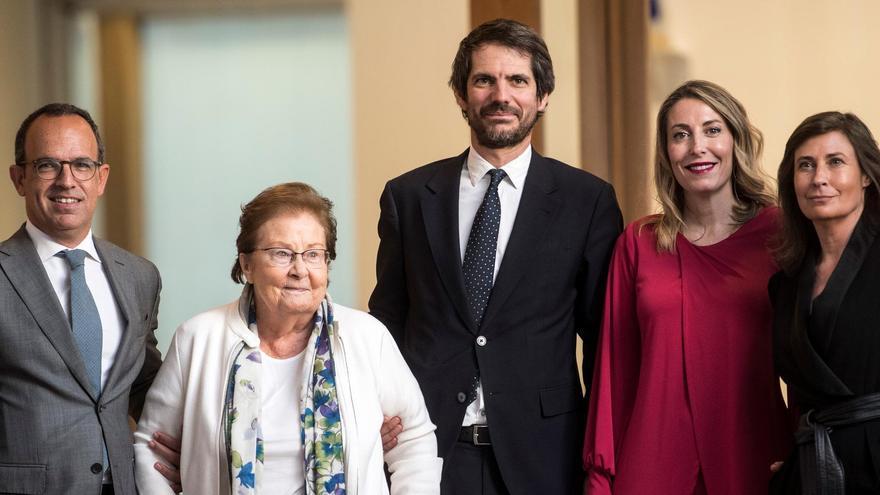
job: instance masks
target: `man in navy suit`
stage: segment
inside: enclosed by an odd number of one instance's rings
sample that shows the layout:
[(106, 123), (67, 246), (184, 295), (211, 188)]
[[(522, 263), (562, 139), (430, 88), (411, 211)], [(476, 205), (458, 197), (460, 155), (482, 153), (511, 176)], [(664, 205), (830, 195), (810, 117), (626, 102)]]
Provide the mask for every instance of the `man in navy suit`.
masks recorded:
[(531, 130), (546, 108), (554, 85), (553, 67), (545, 43), (532, 29), (513, 20), (496, 20), (481, 25), (464, 38), (455, 57), (450, 85), (471, 131), (471, 145), (462, 154), (422, 166), (388, 182), (381, 197), (377, 283), (370, 300), (370, 311), (390, 329), (421, 386), (433, 421), (437, 424), (438, 447), (444, 460), (443, 494), (491, 494), (580, 493), (583, 476), (581, 460), (585, 406), (576, 363), (575, 348), (578, 333), (585, 340), (583, 373), (589, 383), (610, 252), (623, 224), (612, 186), (589, 173), (538, 154), (531, 146)]

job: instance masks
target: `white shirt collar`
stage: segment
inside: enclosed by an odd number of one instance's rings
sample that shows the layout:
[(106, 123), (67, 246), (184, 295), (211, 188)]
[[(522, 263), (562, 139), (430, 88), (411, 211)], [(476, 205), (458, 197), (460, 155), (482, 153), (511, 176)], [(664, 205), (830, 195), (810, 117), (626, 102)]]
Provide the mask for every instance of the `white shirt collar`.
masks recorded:
[[(31, 239), (41, 260), (45, 262), (55, 256), (60, 251), (71, 249), (57, 242), (44, 233), (28, 220), (25, 227), (27, 232)], [(79, 245), (72, 249), (83, 249), (94, 260), (100, 263), (101, 261), (94, 244), (93, 234), (90, 229), (88, 234)]]
[[(517, 189), (520, 189), (523, 185), (527, 174), (532, 154), (532, 150), (531, 146), (527, 146), (521, 154), (499, 168), (506, 172), (508, 181)], [(471, 146), (468, 153), (466, 164), (471, 185), (475, 186), (489, 170), (495, 168), (485, 159)]]

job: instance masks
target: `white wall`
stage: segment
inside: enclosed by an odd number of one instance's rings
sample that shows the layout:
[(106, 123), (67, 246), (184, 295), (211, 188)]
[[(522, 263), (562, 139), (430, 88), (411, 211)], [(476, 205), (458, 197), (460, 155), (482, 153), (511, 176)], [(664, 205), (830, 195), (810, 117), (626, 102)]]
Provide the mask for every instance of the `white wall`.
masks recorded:
[(163, 351), (175, 327), (188, 317), (237, 297), (241, 288), (230, 280), (229, 273), (234, 257), (240, 207), (269, 185), (289, 181), (305, 181), (333, 200), (339, 225), (338, 260), (332, 264), (330, 291), (336, 301), (347, 305), (354, 302), (354, 190), (352, 164), (351, 91), (347, 30), (341, 9), (241, 17), (148, 17), (143, 24), (144, 129), (147, 256), (156, 263), (164, 277), (159, 338)]

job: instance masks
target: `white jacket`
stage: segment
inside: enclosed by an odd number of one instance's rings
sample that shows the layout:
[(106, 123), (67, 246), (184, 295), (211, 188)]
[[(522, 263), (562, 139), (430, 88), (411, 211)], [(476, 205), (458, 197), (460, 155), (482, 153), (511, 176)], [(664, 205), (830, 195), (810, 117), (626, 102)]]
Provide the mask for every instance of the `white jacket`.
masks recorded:
[[(430, 420), (419, 386), (386, 328), (366, 313), (334, 304), (335, 335), (333, 344), (338, 396), (343, 427), (347, 494), (376, 495), (389, 493), (383, 470), (383, 460), (390, 466), (392, 494), (438, 494), (442, 461), (438, 456), (434, 425)], [(252, 347), (259, 346), (259, 339), (240, 317), (237, 301), (195, 316), (177, 328), (164, 362), (148, 394), (135, 437), (135, 471), (139, 491), (145, 495), (173, 493), (167, 482), (152, 466), (159, 459), (148, 446), (153, 432), (160, 431), (177, 436), (182, 442), (181, 467), (184, 494), (228, 494), (230, 490), (222, 418), (225, 391), (234, 354), (243, 342)], [(404, 429), (398, 438), (398, 445), (383, 456), (380, 429), (384, 415), (401, 417)]]

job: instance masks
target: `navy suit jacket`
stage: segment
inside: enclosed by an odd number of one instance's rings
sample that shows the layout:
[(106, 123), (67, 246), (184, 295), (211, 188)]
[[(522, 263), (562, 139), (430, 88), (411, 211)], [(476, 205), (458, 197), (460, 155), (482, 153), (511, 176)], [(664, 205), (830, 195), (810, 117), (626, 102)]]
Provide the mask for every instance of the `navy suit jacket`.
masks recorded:
[[(421, 386), (432, 419), (437, 425), (439, 455), (447, 458), (458, 436), (467, 405), (465, 400), (474, 376), (480, 375), (494, 451), (507, 487), (513, 494), (580, 493), (582, 478), (581, 455), (585, 406), (576, 363), (576, 333), (585, 340), (584, 374), (589, 385), (611, 249), (622, 228), (622, 219), (612, 186), (590, 174), (533, 152), (515, 222), (480, 329), (472, 319), (466, 298), (461, 265), (458, 219), (458, 189), (467, 151), (460, 155), (423, 166), (388, 182), (382, 195), (377, 266), (377, 284), (370, 299), (370, 312), (389, 328)], [(485, 345), (477, 345), (478, 336), (486, 337)]]

